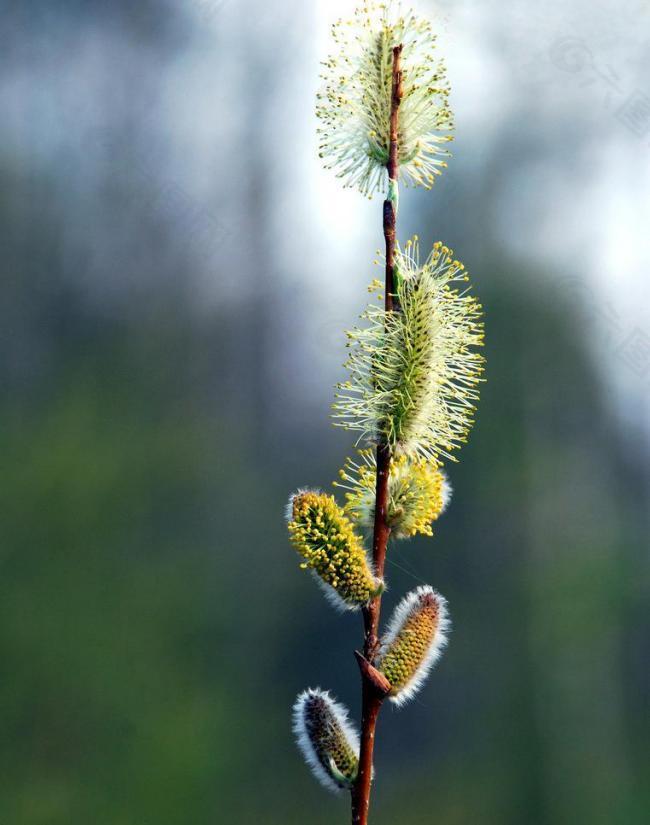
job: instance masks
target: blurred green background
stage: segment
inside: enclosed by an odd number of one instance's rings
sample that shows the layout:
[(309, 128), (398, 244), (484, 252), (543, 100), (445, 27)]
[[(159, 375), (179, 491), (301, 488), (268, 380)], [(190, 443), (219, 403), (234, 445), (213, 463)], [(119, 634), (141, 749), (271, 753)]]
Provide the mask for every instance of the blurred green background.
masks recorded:
[[(359, 617), (332, 613), (288, 546), (282, 514), (288, 494), (299, 485), (329, 486), (352, 443), (327, 420), (332, 384), (342, 377), (343, 333), (363, 307), (373, 251), (380, 242), (380, 205), (341, 191), (318, 166), (311, 104), (329, 20), (351, 4), (188, 2), (3, 2), (0, 65), (1, 400), (0, 821), (5, 825), (172, 825), (347, 822), (347, 798), (326, 796), (301, 763), (290, 732), (290, 708), (296, 693), (308, 685), (329, 688), (359, 717), (358, 675), (351, 651), (361, 640)], [(650, 346), (647, 329), (646, 231), (648, 163), (643, 105), (615, 118), (639, 86), (648, 53), (636, 30), (649, 22), (643, 4), (553, 7), (554, 23), (541, 27), (533, 3), (509, 2), (496, 23), (483, 3), (422, 4), (447, 34), (459, 133), (453, 163), (432, 194), (404, 193), (400, 216), (402, 235), (418, 232), (426, 244), (442, 236), (467, 265), (486, 310), (488, 371), (475, 431), (450, 474), (456, 494), (433, 539), (400, 544), (389, 555), (387, 609), (416, 583), (433, 583), (450, 601), (454, 628), (449, 648), (418, 701), (379, 720), (373, 823), (468, 825), (642, 825), (650, 813), (648, 482)], [(614, 168), (603, 171), (597, 160), (603, 150)]]

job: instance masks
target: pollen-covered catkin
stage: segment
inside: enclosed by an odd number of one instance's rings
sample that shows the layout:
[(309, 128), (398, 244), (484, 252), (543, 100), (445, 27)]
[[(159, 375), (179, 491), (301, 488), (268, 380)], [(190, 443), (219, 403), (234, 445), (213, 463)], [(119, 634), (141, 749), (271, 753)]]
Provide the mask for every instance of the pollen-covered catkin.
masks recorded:
[(295, 548), (305, 560), (301, 566), (313, 570), (325, 587), (325, 593), (337, 607), (345, 609), (359, 609), (381, 590), (382, 582), (374, 577), (367, 558), (362, 539), (356, 533), (351, 522), (332, 496), (316, 491), (305, 490), (297, 493), (290, 499), (288, 511), (288, 528), (291, 541)]
[(452, 139), (453, 119), (449, 104), (449, 90), (444, 63), (437, 57), (435, 32), (431, 23), (414, 15), (412, 11), (403, 11), (398, 2), (386, 3), (368, 2), (356, 10), (353, 19), (336, 23), (331, 31), (338, 50), (323, 63), (323, 86), (317, 97), (316, 113), (319, 119), (320, 154), (327, 168), (332, 168), (348, 187), (358, 188), (364, 195), (372, 196), (375, 191), (386, 191), (386, 166), (389, 156), (393, 48), (401, 44), (402, 97), (398, 115), (400, 177), (407, 184), (430, 188), (446, 166), (449, 155), (447, 145)]
[(472, 425), (484, 359), (475, 349), (483, 344), (482, 309), (476, 298), (467, 293), (465, 267), (453, 257), (453, 251), (438, 242), (423, 265), (419, 261), (419, 245), (416, 237), (395, 255), (397, 311), (387, 312), (372, 303), (361, 317), (369, 323), (347, 332), (349, 353), (346, 363), (350, 380), (338, 385), (333, 416), (336, 425), (359, 431), (370, 443), (385, 439), (394, 455), (418, 456), (439, 461), (443, 458), (455, 459), (451, 453), (465, 442)]
[(317, 689), (308, 689), (298, 696), (293, 708), (293, 728), (297, 743), (307, 763), (315, 777), (328, 789), (334, 791), (351, 788), (357, 776), (358, 768), (359, 740), (356, 733), (350, 725), (346, 709), (332, 698), (328, 692)]
[(449, 625), (445, 599), (429, 586), (423, 586), (407, 594), (395, 610), (387, 633), (382, 642), (377, 668), (388, 680), (392, 686), (390, 700), (399, 705), (413, 697), (423, 685), (430, 670), (439, 657), (446, 642), (446, 632)]
[[(398, 539), (406, 539), (418, 534), (433, 536), (432, 525), (445, 510), (451, 497), (451, 486), (447, 477), (435, 460), (422, 458), (411, 459), (406, 454), (391, 459), (389, 471), (388, 498), (386, 521), (391, 528), (391, 537)], [(358, 460), (348, 458), (333, 485), (345, 489), (346, 503), (344, 509), (354, 522), (365, 528), (371, 528), (374, 522), (377, 465), (374, 449), (358, 450)]]

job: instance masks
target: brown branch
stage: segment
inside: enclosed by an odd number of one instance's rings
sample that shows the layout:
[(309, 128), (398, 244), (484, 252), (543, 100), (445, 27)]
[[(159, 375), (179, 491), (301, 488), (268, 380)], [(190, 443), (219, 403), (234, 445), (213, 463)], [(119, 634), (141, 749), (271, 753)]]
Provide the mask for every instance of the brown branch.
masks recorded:
[(371, 683), (378, 695), (384, 698), (390, 693), (392, 686), (388, 679), (369, 662), (362, 653), (355, 649), (355, 656), (361, 672), (362, 677), (367, 681)]
[[(367, 825), (368, 820), (374, 744), (377, 719), (386, 691), (379, 689), (377, 676), (373, 664), (377, 652), (381, 599), (381, 593), (363, 611), (365, 633), (363, 655), (359, 660), (362, 676), (362, 706), (361, 737), (358, 778), (352, 791), (352, 825)], [(383, 203), (383, 227), (386, 253), (385, 290), (385, 308), (388, 313), (395, 309), (394, 261), (395, 257), (397, 204), (394, 199), (399, 168), (399, 147), (398, 142), (399, 108), (402, 97), (401, 44), (393, 49), (389, 158), (387, 165), (389, 181), (394, 182), (394, 189), (389, 182), (389, 196)], [(377, 447), (377, 466), (373, 546), (373, 562), (376, 575), (383, 579), (387, 545), (391, 530), (387, 522), (388, 482), (391, 453), (389, 444), (382, 438)]]

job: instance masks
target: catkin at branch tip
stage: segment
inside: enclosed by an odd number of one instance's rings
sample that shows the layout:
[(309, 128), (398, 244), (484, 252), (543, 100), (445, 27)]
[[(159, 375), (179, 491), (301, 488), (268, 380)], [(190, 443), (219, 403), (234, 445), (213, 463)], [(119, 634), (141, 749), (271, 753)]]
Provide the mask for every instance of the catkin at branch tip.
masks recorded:
[(398, 115), (399, 174), (405, 184), (430, 188), (446, 166), (449, 153), (447, 146), (452, 139), (453, 118), (449, 103), (449, 90), (444, 63), (437, 57), (435, 29), (429, 20), (417, 18), (412, 11), (404, 11), (399, 2), (385, 3), (369, 2), (357, 9), (352, 20), (341, 20), (332, 27), (332, 34), (338, 50), (323, 63), (323, 86), (317, 96), (317, 115), (319, 119), (320, 154), (327, 168), (333, 169), (347, 187), (358, 188), (364, 195), (371, 196), (376, 191), (385, 191), (387, 183), (386, 167), (389, 155), (393, 48), (402, 44), (401, 65), (403, 94)]

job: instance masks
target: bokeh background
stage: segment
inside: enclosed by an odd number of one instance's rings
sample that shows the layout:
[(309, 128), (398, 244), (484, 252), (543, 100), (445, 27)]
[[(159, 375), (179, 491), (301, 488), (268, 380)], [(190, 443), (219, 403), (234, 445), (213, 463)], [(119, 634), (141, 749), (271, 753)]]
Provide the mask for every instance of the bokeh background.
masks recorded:
[[(286, 539), (282, 510), (288, 493), (300, 485), (328, 486), (352, 445), (350, 436), (329, 426), (328, 409), (344, 356), (344, 332), (365, 305), (375, 249), (381, 245), (380, 204), (344, 190), (318, 165), (313, 98), (332, 20), (350, 11), (354, 0), (111, 0), (2, 0), (0, 36), (0, 236), (1, 240), (0, 557), (0, 821), (5, 825), (168, 825), (330, 823), (347, 821), (347, 799), (328, 796), (313, 782), (294, 748), (288, 715), (296, 693), (308, 685), (328, 687), (359, 716), (358, 677), (351, 650), (360, 642), (359, 617), (334, 615), (299, 567)], [(650, 815), (649, 523), (650, 363), (648, 288), (650, 201), (650, 7), (646, 0), (442, 1), (418, 6), (436, 19), (451, 78), (458, 130), (452, 163), (432, 193), (403, 193), (399, 234), (446, 241), (466, 263), (486, 310), (488, 375), (472, 440), (450, 471), (456, 496), (434, 537), (392, 549), (388, 609), (408, 587), (427, 581), (450, 600), (454, 626), (450, 648), (417, 702), (380, 720), (373, 823), (468, 825), (642, 825)]]

